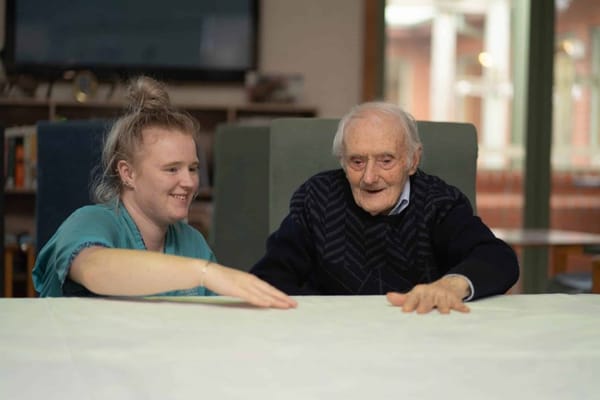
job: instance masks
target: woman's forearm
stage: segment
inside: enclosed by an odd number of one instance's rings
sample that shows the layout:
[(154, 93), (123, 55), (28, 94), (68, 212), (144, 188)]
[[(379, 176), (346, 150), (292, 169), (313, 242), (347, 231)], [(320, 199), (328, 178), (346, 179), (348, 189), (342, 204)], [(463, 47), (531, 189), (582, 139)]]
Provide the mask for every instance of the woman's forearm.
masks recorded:
[(75, 259), (69, 273), (71, 279), (97, 294), (131, 296), (150, 295), (173, 290), (179, 290), (193, 288), (201, 285), (205, 271), (205, 266), (208, 261), (148, 251), (94, 247), (83, 250)]
[(71, 267), (69, 274), (72, 279), (96, 294), (118, 296), (139, 296), (152, 295), (174, 290), (180, 290), (203, 286), (219, 294), (240, 298), (258, 307), (289, 308), (297, 307), (296, 301), (252, 274), (220, 265), (211, 261), (140, 250), (114, 249), (99, 247), (93, 247), (84, 250), (76, 257)]

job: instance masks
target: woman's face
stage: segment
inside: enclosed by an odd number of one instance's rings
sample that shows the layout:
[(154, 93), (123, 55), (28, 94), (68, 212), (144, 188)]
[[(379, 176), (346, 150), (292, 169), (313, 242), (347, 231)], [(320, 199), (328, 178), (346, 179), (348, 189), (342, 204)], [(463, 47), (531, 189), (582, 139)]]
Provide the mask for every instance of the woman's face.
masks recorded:
[(156, 127), (148, 127), (142, 131), (143, 141), (135, 154), (130, 176), (131, 181), (126, 183), (125, 193), (130, 192), (129, 205), (135, 208), (134, 214), (151, 221), (158, 226), (164, 227), (177, 221), (187, 218), (190, 205), (198, 191), (199, 183), (199, 162), (195, 143), (192, 136), (176, 130), (172, 130)]

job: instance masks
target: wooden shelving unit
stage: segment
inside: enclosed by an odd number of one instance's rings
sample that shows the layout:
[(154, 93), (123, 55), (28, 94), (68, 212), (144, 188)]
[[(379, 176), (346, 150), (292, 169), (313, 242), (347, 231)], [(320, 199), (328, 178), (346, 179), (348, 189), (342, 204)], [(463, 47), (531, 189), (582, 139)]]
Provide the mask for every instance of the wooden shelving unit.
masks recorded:
[[(116, 117), (122, 114), (124, 110), (124, 103), (112, 101), (108, 102), (93, 102), (79, 103), (72, 101), (65, 101), (22, 99), (0, 99), (0, 120), (5, 127), (19, 125), (30, 125), (42, 120), (77, 119), (104, 118)], [(203, 130), (214, 130), (217, 124), (224, 122), (235, 122), (245, 118), (268, 118), (292, 116), (305, 117), (315, 116), (318, 112), (314, 107), (294, 104), (264, 103), (216, 104), (197, 104), (174, 104), (179, 108), (187, 111), (199, 120)]]

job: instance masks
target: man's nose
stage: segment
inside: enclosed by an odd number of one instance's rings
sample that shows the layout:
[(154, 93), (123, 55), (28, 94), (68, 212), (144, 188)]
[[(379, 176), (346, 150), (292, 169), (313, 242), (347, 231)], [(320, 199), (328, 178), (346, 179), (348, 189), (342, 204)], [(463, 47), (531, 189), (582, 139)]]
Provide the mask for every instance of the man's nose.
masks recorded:
[(376, 162), (373, 160), (367, 160), (363, 177), (363, 181), (367, 184), (371, 184), (376, 182), (378, 179), (378, 170)]

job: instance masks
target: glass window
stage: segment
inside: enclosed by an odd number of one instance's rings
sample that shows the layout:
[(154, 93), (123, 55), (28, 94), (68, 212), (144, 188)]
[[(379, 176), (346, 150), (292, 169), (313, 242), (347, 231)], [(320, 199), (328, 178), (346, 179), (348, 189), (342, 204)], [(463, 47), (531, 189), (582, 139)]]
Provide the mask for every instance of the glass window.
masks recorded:
[[(447, 121), (470, 122), (477, 128), (479, 145), (477, 206), (479, 215), (491, 227), (519, 227), (522, 219), (522, 194), (523, 136), (522, 129), (515, 129), (512, 117), (513, 97), (516, 93), (513, 78), (512, 52), (517, 51), (512, 44), (515, 39), (511, 18), (515, 13), (510, 0), (434, 1), (386, 0), (386, 34), (384, 95), (386, 100), (403, 106), (418, 119)], [(522, 83), (516, 90), (522, 90)]]
[[(529, 0), (386, 0), (386, 37), (384, 95), (386, 100), (403, 106), (418, 119), (466, 122), (474, 123), (478, 131), (479, 151), (477, 186), (477, 206), (479, 215), (489, 226), (499, 228), (517, 228), (523, 225), (523, 178), (527, 97)], [(550, 227), (556, 229), (600, 233), (600, 3), (596, 0), (555, 0), (554, 71), (552, 125)], [(580, 260), (568, 260), (568, 268), (574, 270), (583, 268), (589, 271), (589, 258)]]

